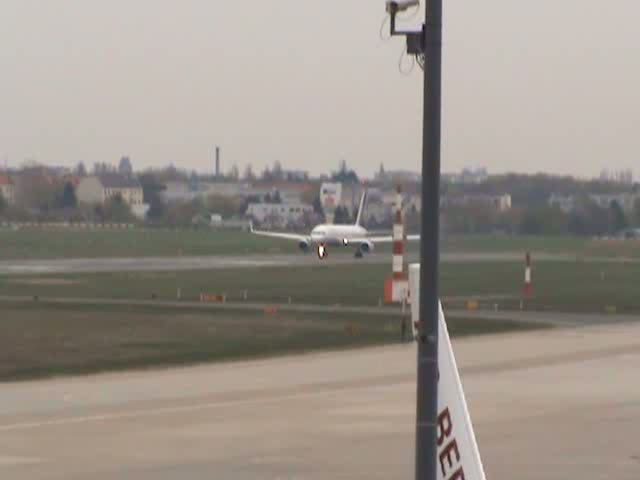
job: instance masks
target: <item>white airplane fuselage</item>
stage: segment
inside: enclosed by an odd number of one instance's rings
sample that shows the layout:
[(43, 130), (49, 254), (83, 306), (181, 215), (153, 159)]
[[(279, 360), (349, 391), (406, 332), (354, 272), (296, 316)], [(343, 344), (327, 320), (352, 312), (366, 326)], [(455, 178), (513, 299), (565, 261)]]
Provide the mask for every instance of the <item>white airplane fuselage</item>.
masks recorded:
[(367, 237), (367, 230), (359, 225), (345, 225), (323, 224), (317, 226), (311, 231), (310, 236), (311, 241), (316, 245), (337, 246), (348, 246), (351, 239), (361, 239)]

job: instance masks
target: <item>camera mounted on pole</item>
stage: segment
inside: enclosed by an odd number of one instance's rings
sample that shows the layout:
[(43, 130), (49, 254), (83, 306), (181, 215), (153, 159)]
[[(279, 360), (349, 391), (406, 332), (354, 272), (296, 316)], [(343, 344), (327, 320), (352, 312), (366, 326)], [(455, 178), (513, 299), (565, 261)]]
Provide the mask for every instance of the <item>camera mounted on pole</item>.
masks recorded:
[(398, 30), (396, 27), (397, 14), (408, 10), (413, 7), (419, 7), (421, 0), (390, 0), (386, 2), (386, 11), (390, 17), (390, 36), (402, 36), (406, 37), (407, 53), (415, 56), (417, 62), (424, 71), (425, 65), (425, 28), (424, 23), (420, 30)]

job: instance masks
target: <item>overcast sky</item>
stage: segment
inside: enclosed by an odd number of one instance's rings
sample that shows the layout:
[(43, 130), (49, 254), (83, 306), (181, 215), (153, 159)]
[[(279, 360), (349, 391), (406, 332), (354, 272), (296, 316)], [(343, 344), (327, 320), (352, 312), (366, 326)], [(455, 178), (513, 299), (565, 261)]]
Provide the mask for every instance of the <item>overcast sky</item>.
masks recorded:
[[(397, 65), (404, 45), (400, 39), (384, 41), (378, 36), (384, 15), (384, 0), (0, 0), (0, 157), (16, 167), (26, 158), (57, 164), (116, 162), (124, 154), (130, 155), (136, 168), (169, 164), (208, 172), (213, 166), (213, 145), (222, 146), (224, 171), (236, 163), (241, 170), (250, 162), (257, 171), (279, 159), (285, 167), (306, 169), (315, 174), (335, 168), (341, 159), (368, 176), (384, 161), (385, 167), (419, 170), (421, 150), (421, 73), (417, 66), (409, 76), (401, 74)], [(586, 176), (597, 175), (602, 168), (632, 168), (640, 175), (640, 63), (639, 2), (631, 0), (537, 0), (445, 0), (443, 131), (443, 170), (454, 171), (466, 166), (486, 166), (491, 171), (545, 171)], [(420, 23), (422, 14), (406, 24)]]

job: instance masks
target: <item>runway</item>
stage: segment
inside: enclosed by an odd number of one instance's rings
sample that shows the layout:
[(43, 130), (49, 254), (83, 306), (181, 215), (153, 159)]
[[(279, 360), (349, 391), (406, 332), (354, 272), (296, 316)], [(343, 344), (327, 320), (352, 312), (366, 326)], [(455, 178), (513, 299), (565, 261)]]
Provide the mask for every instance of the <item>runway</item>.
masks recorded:
[[(352, 255), (344, 253), (334, 254), (321, 261), (313, 254), (297, 253), (288, 254), (266, 255), (267, 254), (166, 257), (106, 258), (83, 258), (0, 261), (0, 275), (24, 274), (88, 273), (130, 271), (166, 271), (199, 270), (288, 266), (313, 266), (368, 263), (377, 264), (390, 262), (390, 254), (384, 253), (370, 254), (361, 259), (356, 259)], [(471, 252), (447, 253), (441, 253), (441, 261), (445, 263), (463, 263), (513, 261), (523, 261), (523, 254), (512, 252), (499, 253)], [(566, 254), (535, 253), (535, 261), (576, 261), (576, 255)], [(582, 260), (592, 262), (637, 262), (637, 259), (600, 257), (591, 257)], [(417, 253), (410, 253), (406, 255), (408, 262), (416, 262), (420, 259)]]
[[(215, 478), (236, 480), (413, 478), (415, 398), (415, 346), (403, 346), (288, 357), (272, 360), (2, 385), (0, 389), (0, 479), (190, 479)], [(640, 428), (640, 385), (636, 380), (640, 360), (640, 325), (617, 325), (465, 339), (454, 343), (488, 479), (637, 479), (640, 471), (640, 447), (636, 438)]]

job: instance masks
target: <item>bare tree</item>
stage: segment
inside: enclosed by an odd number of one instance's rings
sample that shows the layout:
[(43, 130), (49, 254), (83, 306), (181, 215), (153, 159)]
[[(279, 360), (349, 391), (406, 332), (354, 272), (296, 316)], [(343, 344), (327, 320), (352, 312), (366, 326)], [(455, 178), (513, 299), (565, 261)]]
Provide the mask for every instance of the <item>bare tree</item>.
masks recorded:
[(283, 169), (281, 164), (280, 161), (276, 160), (273, 167), (272, 171), (272, 175), (275, 180), (281, 180), (284, 178)]
[(123, 156), (120, 161), (119, 164), (118, 168), (118, 172), (123, 175), (131, 175), (133, 172), (133, 167), (130, 158), (127, 156)]
[(246, 166), (243, 174), (243, 178), (248, 181), (254, 181), (256, 177), (253, 171), (253, 168), (251, 164), (247, 164), (247, 166)]
[(87, 170), (85, 166), (84, 162), (79, 162), (75, 168), (74, 171), (75, 175), (80, 176), (78, 177), (83, 177), (87, 175)]
[(230, 178), (234, 180), (238, 180), (239, 176), (239, 170), (237, 166), (237, 165), (234, 164), (231, 169), (229, 175)]

